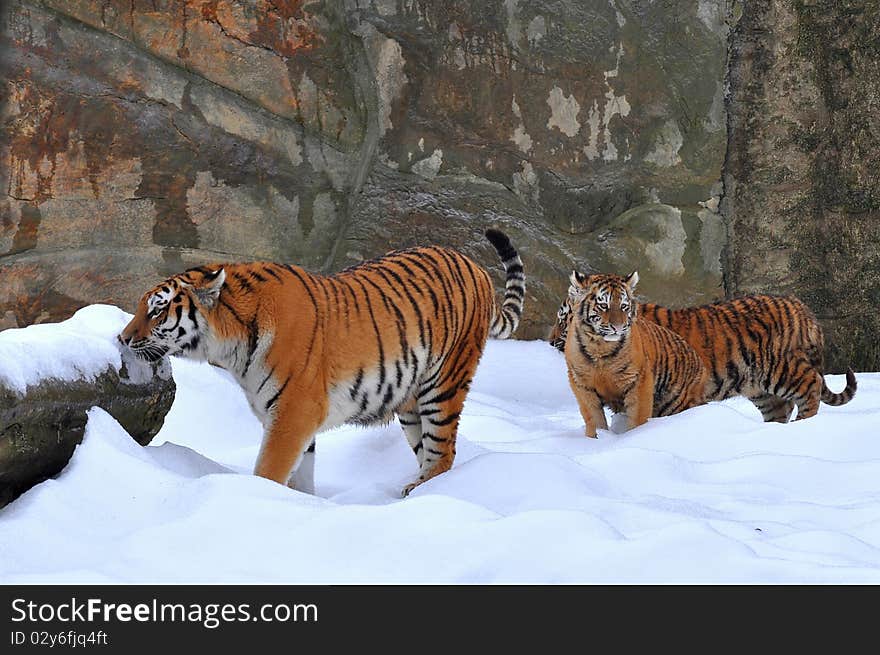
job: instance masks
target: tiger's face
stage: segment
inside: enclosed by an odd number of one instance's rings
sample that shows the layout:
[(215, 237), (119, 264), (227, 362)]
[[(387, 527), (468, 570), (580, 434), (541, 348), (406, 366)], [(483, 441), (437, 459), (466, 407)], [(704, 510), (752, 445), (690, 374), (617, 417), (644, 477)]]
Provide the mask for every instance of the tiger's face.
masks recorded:
[(585, 288), (591, 276), (585, 275), (576, 271), (572, 271), (567, 295), (561, 304), (557, 312), (556, 321), (548, 337), (549, 343), (561, 352), (564, 352), (569, 327), (573, 313), (573, 309), (586, 293)]
[(212, 308), (217, 300), (225, 279), (225, 272), (222, 268), (212, 271), (195, 269), (166, 280), (144, 294), (138, 304), (133, 318), (118, 336), (119, 341), (130, 348), (138, 358), (154, 363), (168, 355), (184, 355), (190, 358), (200, 358), (203, 352), (204, 336), (208, 325), (203, 312)]
[(560, 306), (557, 312), (556, 322), (553, 327), (548, 338), (550, 345), (559, 350), (564, 352), (565, 343), (567, 336), (568, 326), (571, 314), (572, 304), (567, 298)]
[(605, 341), (618, 342), (627, 335), (636, 317), (637, 303), (633, 295), (633, 291), (638, 281), (638, 273), (634, 272), (628, 277), (613, 275), (599, 275), (585, 276), (573, 270), (571, 278), (570, 299), (574, 302), (573, 311), (582, 328)]

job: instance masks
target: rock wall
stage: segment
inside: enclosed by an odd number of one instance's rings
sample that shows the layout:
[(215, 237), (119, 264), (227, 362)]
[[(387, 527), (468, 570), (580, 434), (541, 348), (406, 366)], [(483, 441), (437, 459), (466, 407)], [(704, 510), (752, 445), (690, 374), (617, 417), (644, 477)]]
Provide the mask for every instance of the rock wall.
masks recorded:
[(45, 379), (27, 388), (26, 392), (0, 384), (0, 508), (27, 489), (61, 471), (84, 436), (88, 410), (97, 405), (111, 414), (138, 443), (146, 446), (160, 429), (175, 397), (176, 386), (172, 377), (170, 361), (163, 360), (157, 366), (136, 361), (127, 349), (122, 349), (122, 366), (118, 372), (112, 365), (93, 379), (65, 380)]
[(571, 268), (641, 273), (644, 297), (679, 305), (750, 291), (794, 292), (814, 308), (827, 330), (829, 370), (880, 370), (876, 305), (880, 295), (878, 136), (878, 2), (782, 0), (632, 0), (187, 0), (10, 0), (0, 8), (0, 185), (0, 328), (64, 318), (86, 303), (107, 302), (131, 309), (142, 291), (170, 273), (212, 260), (273, 259), (328, 273), (396, 247), (430, 243), (458, 246), (502, 279), (494, 254), (481, 235), (490, 224), (505, 228), (522, 251), (530, 284), (521, 338), (544, 337)]
[(0, 13), (0, 73), (3, 79), (0, 224), (0, 328), (63, 318), (85, 303), (109, 302), (131, 310), (139, 294), (164, 276), (209, 260), (273, 259), (328, 273), (395, 247), (432, 243), (457, 246), (484, 263), (501, 280), (500, 268), (481, 232), (492, 224), (507, 230), (524, 255), (529, 284), (526, 313), (519, 337), (545, 336), (571, 267), (626, 272), (638, 267), (645, 295), (670, 303), (699, 302), (722, 295), (720, 253), (726, 237), (722, 218), (715, 212), (726, 143), (724, 91), (728, 1), (485, 0), (9, 0)]

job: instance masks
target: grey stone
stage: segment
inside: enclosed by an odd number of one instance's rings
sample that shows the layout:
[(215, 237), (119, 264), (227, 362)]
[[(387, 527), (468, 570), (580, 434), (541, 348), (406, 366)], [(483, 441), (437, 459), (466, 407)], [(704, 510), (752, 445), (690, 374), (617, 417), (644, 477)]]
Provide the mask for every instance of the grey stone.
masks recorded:
[(77, 444), (81, 443), (86, 425), (86, 412), (95, 405), (110, 413), (139, 444), (146, 446), (160, 429), (174, 399), (176, 386), (172, 377), (170, 363), (166, 358), (154, 366), (135, 359), (128, 349), (122, 348), (122, 367), (118, 372), (111, 366), (91, 380), (69, 380), (47, 379), (28, 387), (25, 393), (0, 385), (0, 506), (5, 505), (30, 487), (60, 472), (69, 460)]

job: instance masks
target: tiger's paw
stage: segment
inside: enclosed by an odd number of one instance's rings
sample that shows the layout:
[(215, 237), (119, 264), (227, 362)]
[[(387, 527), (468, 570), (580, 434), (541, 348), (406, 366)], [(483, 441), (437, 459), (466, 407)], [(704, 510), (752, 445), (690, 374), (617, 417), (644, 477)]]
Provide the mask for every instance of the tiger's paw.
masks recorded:
[(418, 480), (405, 486), (401, 493), (401, 497), (404, 498), (408, 496), (412, 491), (414, 489), (424, 482), (424, 478), (420, 477)]

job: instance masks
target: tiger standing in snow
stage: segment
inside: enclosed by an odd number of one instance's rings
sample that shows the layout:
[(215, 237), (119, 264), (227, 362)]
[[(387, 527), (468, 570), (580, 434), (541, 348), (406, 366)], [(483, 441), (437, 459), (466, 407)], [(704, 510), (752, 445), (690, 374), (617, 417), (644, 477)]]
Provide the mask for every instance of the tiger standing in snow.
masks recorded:
[(488, 338), (506, 339), (518, 328), (526, 288), (522, 262), (506, 235), (491, 228), (485, 234), (499, 255), (507, 275), (504, 300), (499, 306), (489, 273), (456, 250), (434, 246), (395, 251), (329, 276), (312, 274), (299, 267), (265, 262), (201, 266), (171, 277), (142, 295), (134, 317), (118, 337), (140, 357), (153, 362), (169, 354), (207, 361), (231, 372), (244, 390), (253, 411), (265, 428), (254, 474), (298, 488), (311, 486), (311, 473), (293, 477), (308, 448), (311, 452), (315, 434), (346, 423), (365, 425), (388, 422), (396, 413), (420, 466), (418, 478), (403, 489), (403, 494), (452, 467), (459, 419), (469, 386)]
[[(739, 395), (747, 397), (760, 411), (764, 421), (786, 423), (797, 405), (797, 419), (804, 419), (817, 414), (820, 401), (833, 406), (843, 405), (852, 399), (857, 389), (857, 380), (851, 368), (846, 371), (846, 388), (840, 393), (833, 393), (825, 383), (823, 374), (824, 338), (821, 328), (810, 309), (796, 297), (756, 294), (689, 308), (671, 309), (651, 303), (639, 303), (638, 311), (642, 319), (663, 326), (685, 339), (697, 352), (711, 375), (707, 400), (722, 400)], [(574, 273), (570, 279), (568, 295), (561, 305), (549, 339), (556, 349), (564, 350), (574, 306), (584, 296), (593, 276)]]
[(709, 375), (696, 351), (678, 335), (650, 321), (640, 319), (633, 291), (638, 281), (637, 271), (625, 278), (615, 275), (595, 275), (586, 280), (573, 271), (572, 283), (583, 284), (583, 295), (573, 307), (564, 350), (570, 383), (585, 423), (585, 434), (596, 439), (598, 429), (608, 429), (603, 406), (609, 406), (614, 412), (626, 414), (629, 429), (642, 425), (651, 417), (668, 416), (705, 402)]

